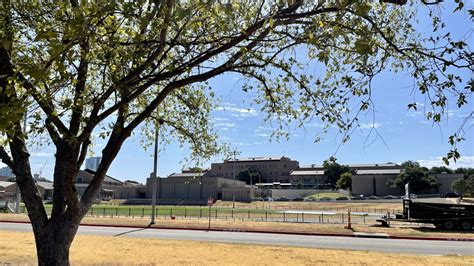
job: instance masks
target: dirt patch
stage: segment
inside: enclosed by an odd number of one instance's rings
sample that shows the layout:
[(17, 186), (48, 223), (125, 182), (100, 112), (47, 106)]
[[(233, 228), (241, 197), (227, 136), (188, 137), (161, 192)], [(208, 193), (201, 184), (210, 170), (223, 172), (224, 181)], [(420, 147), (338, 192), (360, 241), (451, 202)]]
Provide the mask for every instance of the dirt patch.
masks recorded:
[[(373, 252), (302, 248), (233, 244), (212, 243), (192, 241), (179, 241), (117, 237), (82, 236), (78, 235), (71, 248), (71, 264), (76, 265), (92, 264), (109, 265), (152, 264), (181, 265), (281, 265), (311, 265), (330, 264), (359, 265), (363, 264), (404, 265), (474, 265), (474, 256), (461, 257), (455, 256), (427, 256), (392, 254)], [(1, 264), (36, 264), (36, 255), (33, 235), (29, 233), (21, 233), (0, 231), (0, 252)]]

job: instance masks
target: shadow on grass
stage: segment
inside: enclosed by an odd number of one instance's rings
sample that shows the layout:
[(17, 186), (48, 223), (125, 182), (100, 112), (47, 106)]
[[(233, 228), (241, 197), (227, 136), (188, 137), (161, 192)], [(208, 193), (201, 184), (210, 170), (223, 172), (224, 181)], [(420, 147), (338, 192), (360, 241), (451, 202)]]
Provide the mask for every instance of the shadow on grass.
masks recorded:
[(139, 228), (141, 229), (132, 230), (121, 233), (114, 235), (114, 237), (116, 237), (132, 233), (145, 230), (148, 228)]

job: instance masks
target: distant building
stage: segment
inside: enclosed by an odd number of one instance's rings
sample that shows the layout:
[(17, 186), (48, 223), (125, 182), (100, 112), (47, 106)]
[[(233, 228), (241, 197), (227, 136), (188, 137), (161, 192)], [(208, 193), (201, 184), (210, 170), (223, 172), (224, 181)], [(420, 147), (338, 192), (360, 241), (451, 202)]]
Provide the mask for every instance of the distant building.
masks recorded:
[[(246, 186), (245, 182), (232, 180), (227, 178), (203, 176), (202, 174), (192, 173), (171, 174), (168, 178), (158, 178), (156, 185), (158, 204), (206, 204), (207, 199), (210, 197), (217, 200), (232, 200), (232, 195), (235, 195), (235, 201), (250, 202), (253, 194), (253, 190), (250, 186)], [(151, 177), (147, 179), (147, 198), (151, 199), (153, 186), (152, 183), (152, 179)]]
[(91, 157), (86, 159), (86, 164), (85, 168), (88, 169), (89, 169), (95, 172), (98, 168), (101, 161), (102, 157)]
[(9, 178), (11, 177), (15, 177), (15, 176), (12, 171), (7, 165), (6, 167), (4, 167), (0, 168), (0, 177), (5, 177)]
[(234, 175), (237, 177), (240, 172), (247, 170), (252, 170), (258, 172), (261, 176), (255, 178), (261, 180), (255, 180), (251, 183), (272, 182), (290, 182), (290, 173), (299, 167), (299, 162), (292, 160), (287, 157), (282, 156), (278, 157), (261, 157), (239, 158), (235, 160), (231, 159), (225, 160), (221, 163), (212, 163), (211, 168), (206, 174), (206, 176), (213, 177), (220, 177), (232, 179)]
[[(100, 200), (125, 199), (146, 198), (146, 186), (132, 181), (127, 181), (123, 182), (108, 175), (106, 175), (102, 184), (100, 192), (95, 199)], [(95, 171), (88, 169), (84, 170), (80, 170), (76, 178), (75, 186), (79, 197), (82, 197), (89, 184), (92, 180), (94, 176)]]
[[(120, 188), (123, 186), (123, 182), (107, 175), (106, 175), (102, 183), (100, 192), (97, 196), (97, 200), (109, 200), (114, 198), (115, 190)], [(82, 197), (89, 184), (94, 177), (95, 171), (88, 169), (80, 170), (76, 178), (75, 186), (79, 197)]]

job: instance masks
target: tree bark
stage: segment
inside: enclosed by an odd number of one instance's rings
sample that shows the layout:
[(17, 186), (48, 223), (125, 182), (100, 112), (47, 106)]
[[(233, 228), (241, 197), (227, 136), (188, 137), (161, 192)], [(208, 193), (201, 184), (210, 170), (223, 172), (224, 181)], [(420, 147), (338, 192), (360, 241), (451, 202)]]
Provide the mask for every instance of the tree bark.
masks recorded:
[(79, 225), (79, 220), (75, 219), (73, 220), (68, 218), (69, 216), (66, 211), (66, 214), (58, 216), (54, 219), (49, 221), (49, 223), (39, 232), (35, 231), (36, 249), (37, 249), (38, 265), (69, 265), (69, 253), (70, 247), (73, 241)]

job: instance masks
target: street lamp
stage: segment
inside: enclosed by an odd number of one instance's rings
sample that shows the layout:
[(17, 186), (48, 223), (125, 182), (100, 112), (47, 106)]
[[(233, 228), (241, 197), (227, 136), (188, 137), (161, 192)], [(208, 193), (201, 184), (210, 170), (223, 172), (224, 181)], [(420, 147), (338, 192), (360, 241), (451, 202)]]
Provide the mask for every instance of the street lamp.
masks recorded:
[(235, 210), (235, 182), (236, 178), (235, 180), (236, 163), (236, 150), (234, 150), (233, 155), (233, 179), (234, 181), (232, 187), (232, 193), (233, 207)]
[[(152, 203), (151, 220), (150, 225), (156, 224), (155, 223), (155, 219), (156, 197), (157, 191), (156, 187), (157, 173), (158, 153), (158, 139), (159, 127), (164, 123), (162, 119), (158, 119), (158, 123), (156, 126), (155, 135), (154, 156), (154, 163), (152, 179)], [(161, 183), (160, 185), (160, 191), (161, 189)]]

